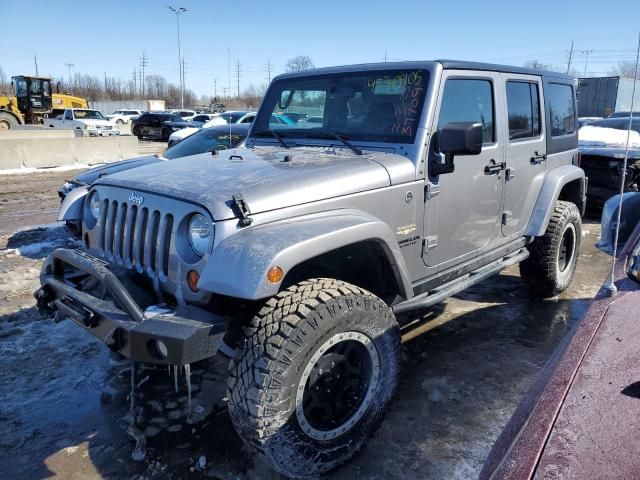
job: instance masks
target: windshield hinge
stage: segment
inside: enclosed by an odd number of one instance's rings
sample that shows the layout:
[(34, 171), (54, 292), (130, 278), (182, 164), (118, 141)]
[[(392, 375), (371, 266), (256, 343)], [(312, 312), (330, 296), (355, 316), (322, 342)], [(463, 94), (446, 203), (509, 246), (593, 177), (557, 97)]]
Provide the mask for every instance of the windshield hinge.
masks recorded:
[(425, 190), (426, 194), (425, 196), (427, 200), (429, 200), (436, 196), (440, 193), (440, 187), (439, 185), (428, 182), (426, 185)]
[(233, 202), (234, 207), (235, 205), (236, 214), (239, 216), (240, 220), (239, 222), (241, 226), (247, 226), (252, 225), (253, 219), (249, 217), (251, 213), (247, 203), (243, 198), (242, 194), (238, 193), (232, 196)]

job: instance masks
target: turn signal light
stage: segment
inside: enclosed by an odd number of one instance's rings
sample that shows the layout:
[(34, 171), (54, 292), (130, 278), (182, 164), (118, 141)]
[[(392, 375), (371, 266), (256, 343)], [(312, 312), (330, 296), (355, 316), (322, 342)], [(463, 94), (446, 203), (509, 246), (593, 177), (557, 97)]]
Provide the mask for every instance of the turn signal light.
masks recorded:
[(187, 275), (187, 283), (190, 290), (194, 292), (198, 292), (197, 284), (199, 280), (199, 274), (198, 272), (194, 270), (190, 270)]
[(283, 272), (282, 268), (281, 268), (277, 266), (272, 266), (269, 270), (267, 274), (267, 279), (270, 283), (275, 284), (279, 283), (282, 280), (284, 272)]

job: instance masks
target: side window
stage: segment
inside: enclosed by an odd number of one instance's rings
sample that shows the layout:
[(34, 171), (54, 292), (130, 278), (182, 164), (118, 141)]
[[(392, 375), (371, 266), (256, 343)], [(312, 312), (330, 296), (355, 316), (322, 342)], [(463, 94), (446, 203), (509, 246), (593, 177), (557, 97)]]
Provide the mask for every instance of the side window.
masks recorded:
[(509, 139), (512, 140), (536, 137), (540, 135), (540, 109), (538, 87), (536, 83), (516, 81), (508, 81), (506, 85), (509, 134)]
[(483, 127), (483, 144), (490, 144), (495, 142), (493, 89), (491, 81), (480, 79), (448, 79), (445, 84), (440, 112), (438, 122), (438, 130), (444, 127), (449, 122), (466, 122), (481, 123)]
[(575, 115), (573, 93), (573, 86), (564, 84), (550, 83), (545, 87), (545, 97), (546, 101), (549, 106), (550, 118), (551, 136), (554, 137), (571, 134), (575, 133)]
[(64, 118), (66, 120), (73, 120), (73, 116), (71, 111), (69, 110), (68, 109), (65, 113)]

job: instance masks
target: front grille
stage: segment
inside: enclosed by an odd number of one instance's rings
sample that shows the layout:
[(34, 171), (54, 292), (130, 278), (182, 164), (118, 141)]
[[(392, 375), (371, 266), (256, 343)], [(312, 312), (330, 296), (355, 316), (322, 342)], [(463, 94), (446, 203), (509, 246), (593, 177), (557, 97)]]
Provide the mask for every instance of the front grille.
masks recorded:
[(102, 204), (102, 209), (98, 226), (99, 254), (116, 265), (122, 265), (128, 268), (133, 268), (150, 276), (168, 276), (169, 270), (169, 262), (174, 220), (172, 214), (165, 214), (158, 210), (118, 201), (105, 199)]

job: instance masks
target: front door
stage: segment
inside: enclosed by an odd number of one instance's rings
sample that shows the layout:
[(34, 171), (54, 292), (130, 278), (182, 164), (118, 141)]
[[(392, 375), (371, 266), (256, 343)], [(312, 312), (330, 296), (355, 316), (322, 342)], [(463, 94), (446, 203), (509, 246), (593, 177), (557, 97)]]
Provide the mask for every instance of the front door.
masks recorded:
[(502, 224), (502, 232), (504, 236), (518, 236), (524, 233), (545, 176), (546, 168), (546, 135), (543, 118), (544, 107), (541, 78), (536, 76), (509, 74), (502, 74), (508, 121), (505, 127), (505, 159), (506, 163), (504, 200)]
[(459, 155), (454, 158), (455, 167), (454, 172), (427, 179), (427, 193), (425, 203), (425, 224), (423, 258), (426, 265), (444, 268), (464, 261), (476, 255), (478, 251), (500, 235), (499, 221), (502, 198), (504, 155), (502, 133), (504, 113), (501, 102), (495, 101), (502, 95), (499, 73), (487, 72), (446, 70), (443, 74), (434, 123), (432, 127), (433, 134), (429, 153), (431, 161), (437, 161), (440, 155), (437, 149), (437, 131), (450, 122), (473, 122), (483, 124), (483, 151), (477, 155)]

